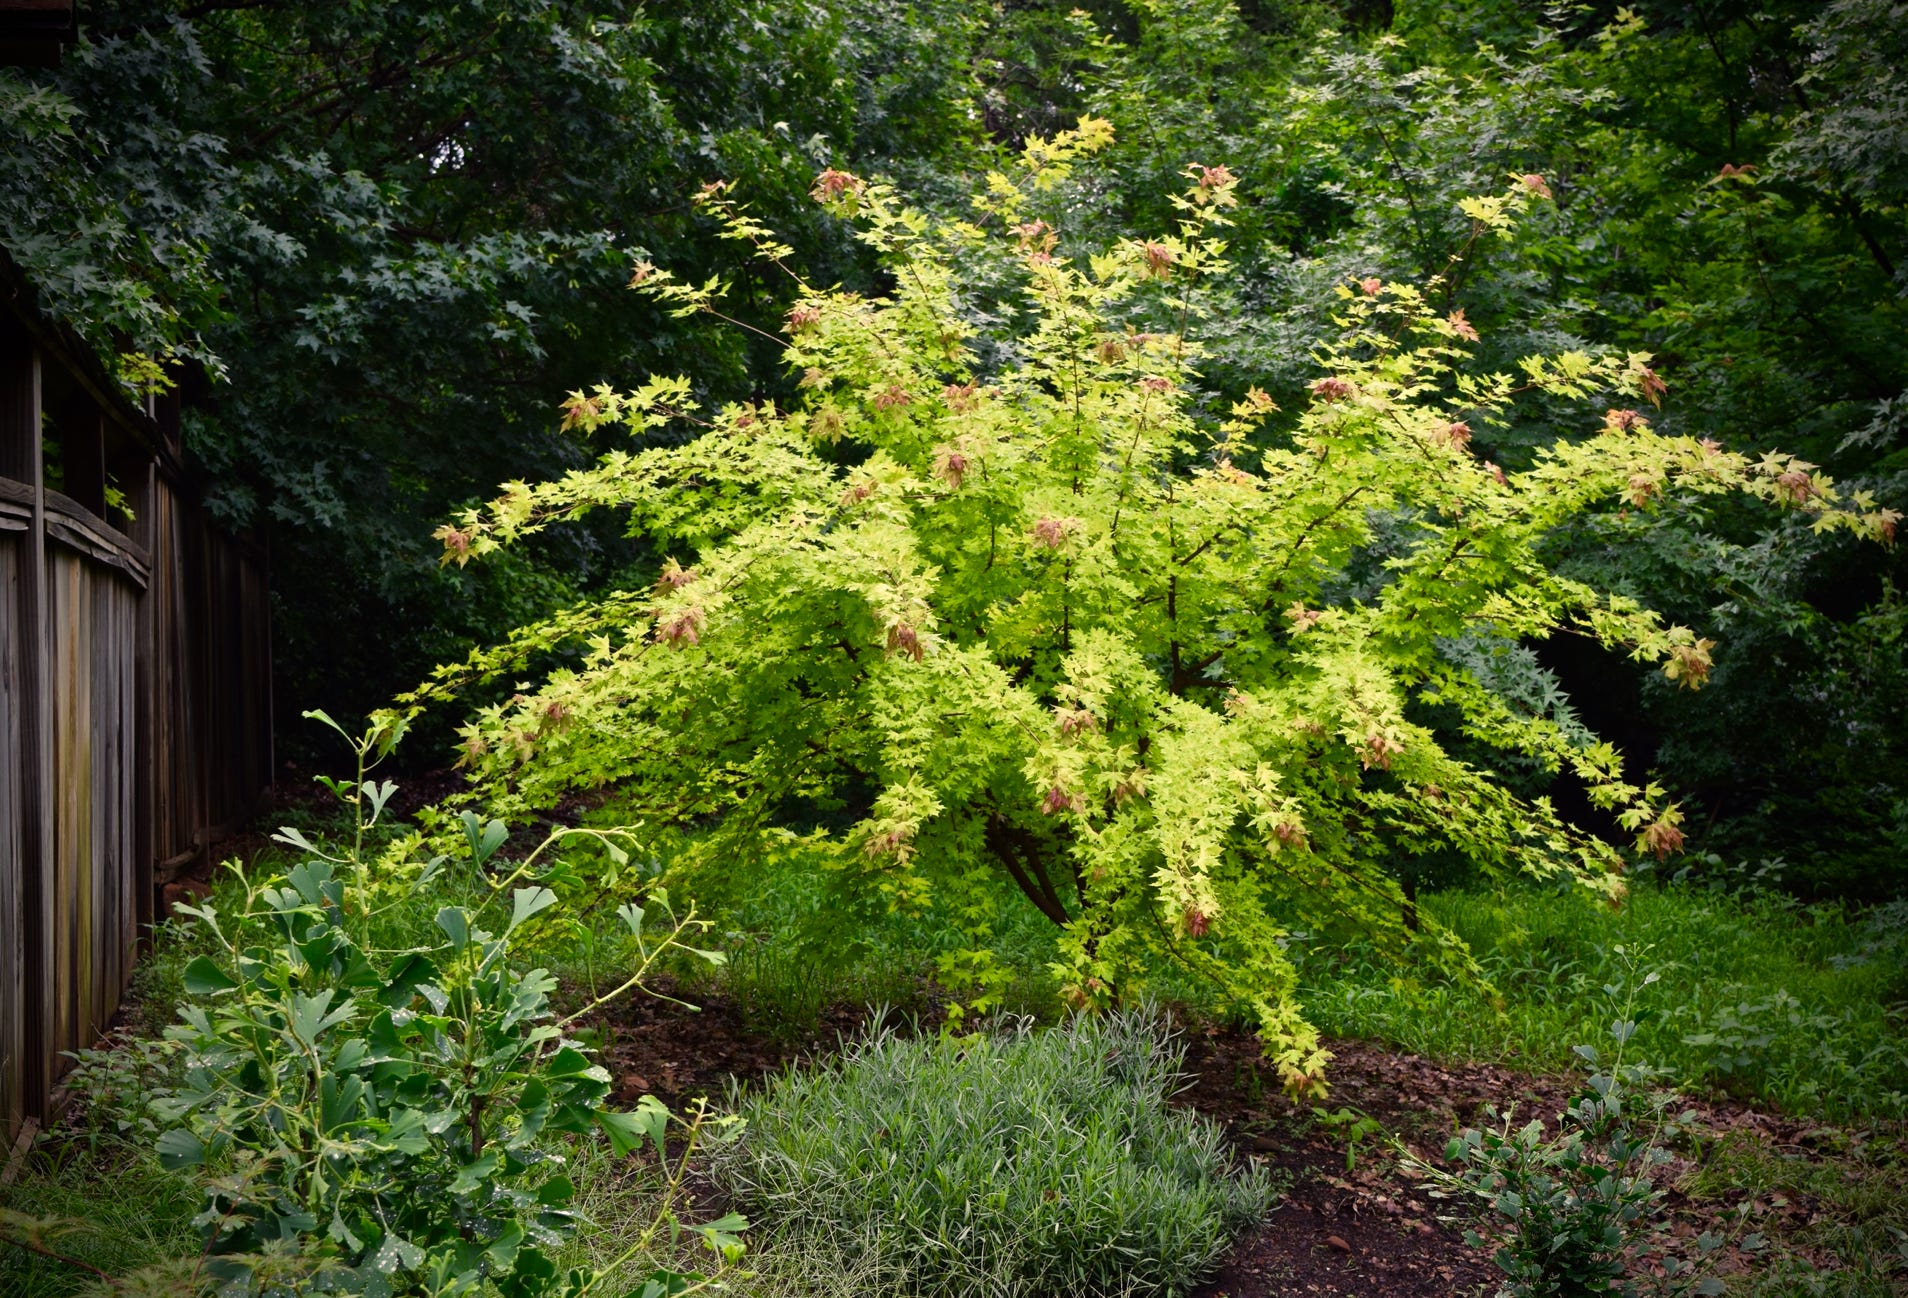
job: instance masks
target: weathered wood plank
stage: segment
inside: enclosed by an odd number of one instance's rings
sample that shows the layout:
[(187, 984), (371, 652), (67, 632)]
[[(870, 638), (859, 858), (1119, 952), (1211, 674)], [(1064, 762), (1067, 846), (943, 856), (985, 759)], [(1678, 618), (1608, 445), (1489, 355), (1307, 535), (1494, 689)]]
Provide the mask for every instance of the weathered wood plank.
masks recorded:
[(133, 883), (137, 875), (133, 838), (138, 783), (136, 696), (137, 590), (121, 570), (57, 549), (47, 556), (53, 653), (55, 828), (53, 870), (55, 1024), (47, 1043), (57, 1052), (89, 1047), (114, 1015), (130, 971), (129, 959), (137, 940)]
[(37, 388), (32, 343), (23, 335), (0, 327), (0, 1118), (6, 1142), (11, 1142), (27, 1116), (29, 1076), (26, 1029), (28, 1010), (23, 964), (26, 939), (25, 878), (30, 867), (27, 819), (34, 807), (29, 798), (30, 731), (37, 711), (30, 689), (28, 657), (37, 625), (23, 568), (32, 561), (36, 489), (17, 478), (37, 481)]
[[(218, 531), (194, 498), (172, 443), (90, 371), (78, 376), (85, 395), (53, 432), (78, 439), (61, 454), (88, 481), (109, 470), (134, 498), (124, 531), (103, 518), (103, 499), (74, 499), (45, 489), (42, 468), (42, 372), (50, 362), (45, 322), (20, 324), (17, 301), (0, 308), (0, 1120), (9, 1141), (52, 1110), (64, 1052), (90, 1046), (118, 1009), (166, 870), (203, 857), (223, 826), (238, 831), (251, 819), (272, 777), (269, 588), (264, 550)], [(71, 379), (68, 351), (58, 352), (58, 366)]]
[(44, 1046), (54, 1007), (49, 955), (52, 913), (48, 874), (52, 828), (52, 792), (49, 768), (52, 747), (44, 563), (44, 491), (42, 483), (41, 358), (37, 345), (9, 321), (0, 330), (0, 469), (7, 481), (3, 496), (11, 539), (11, 597), (4, 608), (12, 622), (9, 644), (11, 679), (10, 722), (13, 876), (8, 882), (13, 928), (5, 945), (11, 977), (1, 990), (12, 1020), (4, 1032), (19, 1045), (8, 1072), (6, 1109), (9, 1137), (17, 1133), (23, 1117), (42, 1112), (51, 1087), (52, 1061)]
[(22, 533), (0, 533), (0, 627), (0, 1120), (9, 1139), (25, 1117), (23, 1062), (25, 1046), (22, 971), (22, 876), (25, 868), (21, 796), (25, 773), (19, 767), (24, 754), (21, 732), (25, 700), (20, 677), (22, 668), (20, 555), (24, 547)]

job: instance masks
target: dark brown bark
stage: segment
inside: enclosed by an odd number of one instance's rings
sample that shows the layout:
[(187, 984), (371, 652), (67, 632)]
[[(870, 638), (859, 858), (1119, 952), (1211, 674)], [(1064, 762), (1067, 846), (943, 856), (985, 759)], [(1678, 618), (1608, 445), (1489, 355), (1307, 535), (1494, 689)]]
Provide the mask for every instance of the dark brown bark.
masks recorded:
[(1057, 925), (1065, 927), (1071, 920), (1043, 864), (1038, 842), (1032, 833), (1013, 824), (1000, 814), (989, 816), (984, 832), (984, 840), (988, 849), (1002, 864), (1014, 881), (1041, 912)]

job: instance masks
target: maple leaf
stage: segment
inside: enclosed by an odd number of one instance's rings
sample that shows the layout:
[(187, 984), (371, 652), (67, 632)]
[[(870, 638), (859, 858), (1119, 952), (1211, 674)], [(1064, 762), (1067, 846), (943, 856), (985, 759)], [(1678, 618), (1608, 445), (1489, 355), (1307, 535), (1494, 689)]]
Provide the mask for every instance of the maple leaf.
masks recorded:
[(1639, 850), (1651, 853), (1660, 861), (1684, 848), (1685, 836), (1676, 823), (1681, 816), (1671, 807), (1643, 830), (1638, 839)]
[(1365, 739), (1360, 755), (1361, 765), (1368, 769), (1375, 767), (1386, 770), (1390, 769), (1393, 758), (1401, 751), (1401, 745), (1380, 731), (1370, 735)]
[(694, 568), (684, 568), (673, 556), (665, 559), (663, 566), (658, 578), (657, 589), (660, 594), (681, 589), (694, 581), (698, 575)]
[(924, 658), (924, 647), (917, 631), (910, 625), (904, 622), (898, 622), (888, 627), (887, 638), (887, 650), (890, 655), (896, 652), (903, 652), (917, 662)]
[(706, 623), (706, 615), (700, 608), (690, 607), (671, 614), (658, 625), (656, 636), (658, 642), (673, 647), (698, 644)]
[(1715, 647), (1715, 641), (1708, 639), (1696, 639), (1689, 643), (1673, 645), (1669, 652), (1669, 659), (1664, 668), (1665, 676), (1683, 688), (1696, 689), (1706, 682), (1712, 668), (1711, 650)]
[(455, 561), (460, 568), (467, 564), (475, 538), (474, 533), (445, 523), (432, 532), (433, 539), (440, 541), (444, 547), (444, 553), (440, 558), (440, 566)]
[(1818, 491), (1807, 469), (1798, 462), (1796, 466), (1789, 468), (1775, 477), (1775, 484), (1778, 496), (1794, 505), (1805, 505)]
[(964, 453), (952, 447), (937, 448), (933, 471), (950, 489), (959, 490), (970, 467), (970, 461)]
[(1213, 167), (1199, 166), (1197, 185), (1204, 190), (1218, 189), (1236, 183), (1236, 178), (1225, 165)]
[(833, 168), (828, 168), (819, 174), (811, 190), (811, 194), (817, 201), (827, 203), (836, 201), (847, 195), (858, 195), (865, 189), (865, 182), (851, 173)]
[(1066, 544), (1069, 536), (1080, 524), (1080, 519), (1047, 517), (1039, 520), (1033, 525), (1032, 536), (1036, 543), (1050, 550), (1058, 550)]
[(1082, 708), (1063, 708), (1056, 711), (1056, 721), (1060, 734), (1068, 736), (1074, 736), (1097, 728), (1097, 719), (1089, 710)]
[(1078, 796), (1067, 791), (1056, 784), (1049, 789), (1042, 803), (1043, 814), (1054, 815), (1066, 812), (1077, 812), (1083, 810), (1083, 802)]

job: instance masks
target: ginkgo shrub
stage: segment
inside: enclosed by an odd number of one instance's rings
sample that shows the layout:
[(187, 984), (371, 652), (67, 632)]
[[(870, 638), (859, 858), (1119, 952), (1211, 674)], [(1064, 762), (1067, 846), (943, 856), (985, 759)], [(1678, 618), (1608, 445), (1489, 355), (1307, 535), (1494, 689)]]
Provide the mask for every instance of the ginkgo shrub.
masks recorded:
[[(701, 199), (731, 235), (802, 284), (784, 329), (801, 400), (698, 410), (685, 377), (571, 395), (565, 423), (588, 431), (692, 425), (694, 436), (616, 450), (555, 482), (518, 483), (439, 530), (447, 558), (463, 565), (590, 510), (615, 509), (666, 560), (653, 586), (596, 597), (445, 669), (401, 705), (418, 709), (483, 679), (518, 683), (509, 700), (480, 709), (462, 732), (474, 796), (519, 819), (579, 789), (616, 787), (624, 812), (682, 833), (672, 871), (741, 870), (789, 833), (790, 807), (837, 806), (853, 818), (849, 831), (806, 830), (811, 859), (905, 908), (938, 901), (972, 912), (1004, 875), (1055, 925), (1054, 969), (1076, 1004), (1114, 1002), (1167, 960), (1205, 977), (1253, 1017), (1289, 1084), (1315, 1082), (1327, 1057), (1302, 1013), (1281, 941), (1293, 928), (1354, 924), (1403, 943), (1400, 860), (1453, 851), (1488, 873), (1568, 877), (1619, 898), (1625, 854), (1451, 753), (1424, 718), (1431, 704), (1467, 738), (1571, 774), (1655, 855), (1680, 845), (1679, 811), (1576, 723), (1520, 706), (1479, 666), (1486, 648), (1569, 633), (1618, 647), (1692, 689), (1704, 683), (1713, 644), (1625, 596), (1569, 579), (1544, 561), (1545, 538), (1585, 513), (1650, 509), (1668, 494), (1739, 492), (1887, 542), (1897, 516), (1781, 454), (1756, 460), (1657, 431), (1637, 409), (1663, 392), (1644, 354), (1529, 357), (1515, 374), (1475, 373), (1472, 324), (1440, 306), (1440, 288), (1366, 279), (1339, 288), (1337, 341), (1321, 353), (1308, 407), (1271, 434), (1272, 401), (1255, 389), (1218, 411), (1201, 385), (1199, 331), (1227, 269), (1223, 236), (1237, 181), (1224, 167), (1189, 166), (1176, 232), (1077, 254), (1039, 212), (1075, 160), (1106, 141), (1107, 126), (1088, 118), (987, 179), (970, 222), (933, 222), (880, 183), (828, 170), (813, 192), (882, 258), (892, 287), (876, 297), (802, 283), (788, 251), (715, 185)], [(1533, 395), (1595, 408), (1620, 403), (1513, 473), (1475, 454), (1471, 435)], [(1480, 241), (1506, 233), (1547, 188), (1533, 175), (1464, 204)], [(721, 282), (687, 285), (645, 262), (632, 281), (683, 313), (723, 314)], [(944, 960), (943, 974), (979, 1009), (998, 991), (999, 966), (979, 947)], [(1019, 300), (983, 305), (967, 269), (1008, 258)], [(979, 352), (973, 322), (984, 306), (1019, 312), (1013, 345)]]

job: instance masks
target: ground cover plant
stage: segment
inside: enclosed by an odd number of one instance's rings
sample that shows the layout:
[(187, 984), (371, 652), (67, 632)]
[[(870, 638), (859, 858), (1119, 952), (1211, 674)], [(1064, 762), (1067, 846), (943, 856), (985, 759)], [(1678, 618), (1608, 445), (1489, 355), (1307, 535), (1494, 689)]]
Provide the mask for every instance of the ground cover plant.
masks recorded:
[(818, 1070), (788, 1073), (738, 1103), (745, 1133), (712, 1158), (711, 1175), (739, 1203), (777, 1223), (782, 1245), (817, 1251), (867, 1275), (868, 1292), (935, 1295), (1186, 1294), (1202, 1278), (1236, 1230), (1266, 1209), (1275, 1189), (1261, 1172), (1235, 1170), (1219, 1129), (1171, 1105), (1183, 1052), (1168, 1045), (1149, 1013), (1074, 1016), (1046, 1032), (1024, 1021), (991, 1024), (966, 1037), (905, 1036), (882, 1027)]
[[(1447, 1187), (1480, 1198), (1495, 1214), (1493, 1260), (1505, 1278), (1497, 1298), (1536, 1298), (1541, 1294), (1606, 1292), (1633, 1298), (1647, 1290), (1671, 1298), (1724, 1293), (1723, 1282), (1706, 1272), (1711, 1256), (1730, 1242), (1751, 1253), (1764, 1247), (1761, 1235), (1751, 1232), (1734, 1241), (1705, 1230), (1686, 1251), (1671, 1249), (1665, 1169), (1672, 1161), (1671, 1143), (1691, 1139), (1697, 1114), (1692, 1109), (1670, 1115), (1678, 1097), (1660, 1086), (1661, 1071), (1637, 1059), (1631, 1048), (1640, 1019), (1648, 1012), (1639, 1002), (1660, 974), (1640, 972), (1637, 953), (1621, 947), (1614, 953), (1624, 972), (1604, 988), (1612, 1018), (1605, 1050), (1583, 1043), (1575, 1051), (1591, 1068), (1581, 1091), (1555, 1120), (1554, 1135), (1541, 1115), (1521, 1120), (1487, 1105), (1484, 1128), (1467, 1128), (1447, 1144), (1446, 1159), (1457, 1168), (1448, 1174), (1419, 1161), (1418, 1168)], [(1486, 1242), (1475, 1229), (1466, 1235), (1474, 1246)]]

